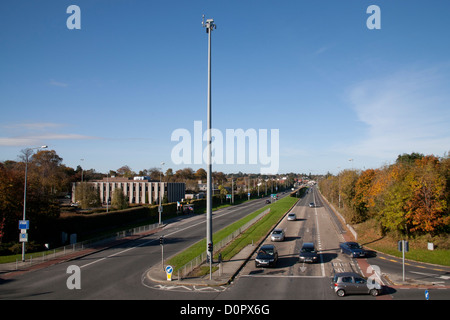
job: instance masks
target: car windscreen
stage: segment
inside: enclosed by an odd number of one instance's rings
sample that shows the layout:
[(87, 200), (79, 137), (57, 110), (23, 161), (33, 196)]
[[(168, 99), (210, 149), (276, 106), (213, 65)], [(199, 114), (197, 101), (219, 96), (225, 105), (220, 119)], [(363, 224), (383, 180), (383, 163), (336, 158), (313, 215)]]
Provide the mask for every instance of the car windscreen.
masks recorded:
[(273, 256), (274, 254), (273, 250), (271, 249), (264, 249), (266, 250), (261, 250), (258, 252), (258, 256)]

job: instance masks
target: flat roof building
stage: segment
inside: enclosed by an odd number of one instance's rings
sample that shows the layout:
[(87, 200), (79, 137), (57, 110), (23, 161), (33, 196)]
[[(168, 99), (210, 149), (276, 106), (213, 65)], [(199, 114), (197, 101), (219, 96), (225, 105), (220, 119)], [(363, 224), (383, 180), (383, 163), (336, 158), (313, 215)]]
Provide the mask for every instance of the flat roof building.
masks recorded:
[[(100, 200), (102, 204), (106, 204), (108, 199), (110, 203), (111, 201), (113, 193), (116, 188), (121, 188), (125, 196), (128, 197), (129, 204), (159, 204), (160, 198), (167, 197), (168, 202), (177, 202), (184, 198), (185, 194), (185, 183), (177, 183), (153, 181), (148, 177), (122, 178), (124, 177), (108, 177), (101, 180), (96, 180), (87, 182), (99, 190)], [(82, 182), (77, 182), (72, 184), (72, 202), (75, 202), (76, 197), (76, 186)]]

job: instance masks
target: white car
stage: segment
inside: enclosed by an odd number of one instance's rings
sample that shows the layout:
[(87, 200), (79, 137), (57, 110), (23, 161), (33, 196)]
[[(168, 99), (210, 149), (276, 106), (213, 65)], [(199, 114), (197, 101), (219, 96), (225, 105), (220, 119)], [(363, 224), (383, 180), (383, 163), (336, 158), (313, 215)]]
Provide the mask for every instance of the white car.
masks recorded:
[(288, 214), (287, 220), (290, 221), (295, 221), (296, 219), (296, 214), (291, 212), (291, 213)]

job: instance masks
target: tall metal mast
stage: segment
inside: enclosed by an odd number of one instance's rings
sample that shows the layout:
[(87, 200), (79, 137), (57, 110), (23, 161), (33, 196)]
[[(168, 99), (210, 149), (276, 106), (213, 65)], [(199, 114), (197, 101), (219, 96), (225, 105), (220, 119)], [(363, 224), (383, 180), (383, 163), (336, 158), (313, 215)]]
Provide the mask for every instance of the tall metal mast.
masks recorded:
[(212, 32), (216, 27), (213, 19), (207, 19), (205, 23), (204, 19), (204, 15), (203, 14), (202, 26), (206, 27), (206, 31), (208, 35), (208, 82), (207, 105), (207, 127), (208, 125), (207, 134), (207, 151), (208, 155), (207, 162), (207, 199), (206, 228), (206, 246), (207, 254), (210, 266), (210, 280), (212, 276), (211, 268), (212, 264), (213, 252), (212, 225), (212, 190), (213, 192), (212, 183), (212, 151), (211, 146), (212, 142), (211, 131), (211, 66), (211, 36)]

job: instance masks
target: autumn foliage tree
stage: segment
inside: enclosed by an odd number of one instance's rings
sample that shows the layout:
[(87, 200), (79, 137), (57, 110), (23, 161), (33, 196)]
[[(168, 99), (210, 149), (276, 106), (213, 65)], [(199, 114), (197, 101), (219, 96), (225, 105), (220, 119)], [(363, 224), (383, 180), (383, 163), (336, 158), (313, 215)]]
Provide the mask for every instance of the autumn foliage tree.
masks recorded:
[(441, 231), (442, 227), (450, 225), (450, 217), (448, 214), (448, 205), (446, 197), (446, 178), (440, 174), (440, 164), (439, 159), (433, 156), (427, 156), (417, 160), (409, 175), (408, 180), (411, 195), (405, 205), (406, 215), (405, 217), (410, 226), (410, 231), (415, 232), (420, 232), (435, 233)]
[(373, 218), (378, 221), (383, 230), (398, 232), (409, 235), (449, 233), (450, 221), (449, 204), (450, 186), (450, 160), (448, 156), (440, 158), (431, 155), (427, 156), (417, 153), (399, 155), (395, 164), (378, 169), (370, 169), (362, 171), (350, 170), (345, 170), (337, 176), (330, 176), (320, 182), (321, 192), (330, 200), (336, 203), (337, 194), (341, 195), (343, 207), (341, 210), (348, 220), (353, 223), (359, 223)]
[[(60, 211), (57, 196), (62, 193), (67, 193), (71, 179), (70, 172), (62, 163), (62, 158), (59, 157), (53, 149), (49, 151), (45, 150), (40, 151), (35, 154), (31, 154), (31, 149), (25, 149), (21, 158), (22, 161), (7, 161), (0, 163), (0, 244), (7, 242), (18, 242), (18, 221), (23, 218), (25, 173), (26, 160), (28, 159), (27, 189), (26, 200), (26, 217), (30, 222), (30, 239), (37, 240), (43, 240), (47, 235), (47, 229), (50, 227), (52, 219), (59, 217)], [(75, 173), (72, 169), (71, 174)]]

